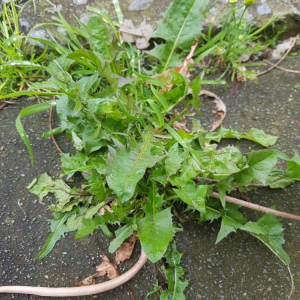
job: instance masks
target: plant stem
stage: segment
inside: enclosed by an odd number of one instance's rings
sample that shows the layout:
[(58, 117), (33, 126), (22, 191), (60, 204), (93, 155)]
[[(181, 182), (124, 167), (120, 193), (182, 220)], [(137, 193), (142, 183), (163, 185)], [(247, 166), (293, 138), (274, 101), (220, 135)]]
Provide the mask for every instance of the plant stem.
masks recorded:
[[(232, 203), (245, 207), (255, 210), (270, 214), (275, 215), (277, 216), (300, 221), (300, 216), (272, 209), (265, 207), (252, 203), (247, 202), (230, 196), (225, 195), (225, 200), (230, 203)], [(211, 196), (215, 198), (220, 199), (220, 195), (218, 193), (214, 192), (213, 192)]]
[(214, 7), (214, 5), (220, 0), (216, 0), (204, 11), (204, 15), (205, 14), (213, 7)]
[[(184, 108), (177, 116), (170, 120), (167, 124), (170, 126), (182, 116), (187, 110), (187, 108)], [(165, 128), (161, 128), (156, 134), (158, 135), (165, 130), (163, 129)]]
[(246, 5), (240, 18), (240, 19), (237, 29), (238, 30), (240, 26), (242, 19), (248, 7), (247, 5)]
[(225, 70), (218, 79), (219, 80), (220, 80), (225, 76), (229, 69), (231, 65), (231, 63), (229, 62)]
[(43, 296), (58, 297), (68, 297), (90, 295), (96, 294), (111, 290), (121, 285), (122, 285), (136, 275), (136, 274), (144, 265), (147, 261), (147, 258), (142, 248), (141, 250), (141, 254), (139, 259), (135, 265), (129, 270), (120, 276), (108, 281), (93, 285), (88, 286), (74, 287), (56, 288), (44, 287), (22, 286), (0, 286), (0, 294), (5, 293), (27, 294)]
[(232, 4), (232, 8), (231, 11), (234, 18), (234, 28), (236, 28), (236, 17), (235, 8), (235, 4)]

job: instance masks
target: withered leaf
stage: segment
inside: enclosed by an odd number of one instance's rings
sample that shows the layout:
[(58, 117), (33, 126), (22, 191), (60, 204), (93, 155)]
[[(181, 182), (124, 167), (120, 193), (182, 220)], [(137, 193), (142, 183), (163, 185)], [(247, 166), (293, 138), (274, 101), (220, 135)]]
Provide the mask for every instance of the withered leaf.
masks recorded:
[(197, 42), (195, 45), (191, 47), (191, 51), (190, 52), (186, 57), (182, 66), (175, 68), (174, 70), (181, 74), (185, 74), (188, 79), (191, 75), (188, 69), (188, 64), (190, 63), (194, 64), (193, 60), (192, 58), (195, 50), (198, 44)]
[(225, 105), (221, 99), (215, 94), (211, 92), (205, 90), (201, 90), (199, 96), (204, 95), (210, 97), (215, 98), (214, 103), (215, 103), (215, 107), (214, 107), (212, 112), (217, 116), (220, 118), (212, 124), (212, 128), (208, 131), (213, 131), (219, 127), (226, 115), (226, 109)]
[(83, 281), (78, 281), (78, 277), (76, 278), (75, 285), (78, 286), (83, 286), (94, 285), (96, 281), (95, 280), (94, 275), (92, 275), (88, 277), (82, 280)]
[(122, 262), (131, 257), (134, 247), (137, 238), (136, 236), (137, 232), (133, 232), (135, 233), (129, 237), (129, 242), (123, 242), (119, 248), (116, 251), (115, 261), (118, 266), (121, 262)]
[[(182, 121), (181, 122), (177, 121), (174, 121), (172, 125), (172, 128), (176, 130), (176, 131), (179, 130), (183, 130), (188, 133), (191, 131), (186, 127), (186, 117), (185, 113), (182, 117)], [(174, 109), (174, 114), (172, 118), (172, 119), (176, 117), (176, 116), (180, 114), (179, 113), (177, 109)]]
[(99, 211), (98, 211), (100, 215), (104, 215), (106, 211), (113, 212), (113, 211), (110, 206), (106, 205), (105, 206), (99, 209)]
[(107, 275), (107, 276), (109, 279), (113, 279), (119, 276), (117, 269), (115, 267), (110, 261), (106, 255), (100, 255), (100, 256), (102, 259), (102, 263), (96, 268), (97, 274), (93, 275), (96, 277), (101, 277)]
[(120, 29), (120, 34), (122, 41), (130, 43), (135, 43), (137, 48), (140, 49), (146, 49), (149, 45), (150, 36), (153, 31), (154, 31), (151, 25), (146, 23), (145, 19), (138, 27), (135, 27), (132, 20), (125, 19)]
[(275, 50), (272, 51), (272, 59), (280, 59), (285, 52), (290, 48), (293, 43), (294, 39), (295, 38), (291, 37), (285, 40), (281, 43), (277, 45)]
[(172, 128), (176, 130), (176, 131), (178, 130), (182, 130), (188, 133), (191, 131), (186, 127), (186, 122), (182, 122), (174, 121), (172, 125)]

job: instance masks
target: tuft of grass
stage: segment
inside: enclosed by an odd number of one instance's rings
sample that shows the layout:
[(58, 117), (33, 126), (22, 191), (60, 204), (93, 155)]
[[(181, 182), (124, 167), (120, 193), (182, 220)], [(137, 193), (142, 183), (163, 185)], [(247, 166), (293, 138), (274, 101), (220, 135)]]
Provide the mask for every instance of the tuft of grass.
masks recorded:
[(0, 94), (3, 96), (18, 91), (24, 90), (34, 82), (45, 79), (45, 74), (42, 65), (46, 56), (47, 49), (41, 54), (37, 56), (34, 52), (34, 47), (29, 48), (25, 42), (25, 38), (21, 32), (19, 26), (19, 18), (24, 8), (30, 1), (26, 3), (23, 7), (18, 7), (14, 1), (7, 4), (3, 2), (2, 6), (2, 13), (0, 17)]
[[(247, 62), (254, 59), (256, 54), (271, 46), (273, 46), (278, 37), (285, 29), (285, 28), (278, 30), (274, 33), (272, 38), (268, 38), (267, 36), (262, 36), (262, 34), (268, 27), (273, 26), (275, 21), (279, 18), (279, 15), (273, 16), (260, 28), (253, 27), (250, 23), (246, 21), (245, 14), (250, 5), (249, 5), (246, 0), (244, 5), (238, 5), (236, 1), (232, 1), (230, 10), (221, 16), (222, 24), (220, 32), (215, 35), (212, 34), (213, 23), (209, 28), (207, 34), (202, 36), (203, 46), (199, 48), (194, 53), (200, 56), (195, 59), (197, 63), (207, 56), (207, 52), (210, 52), (211, 56), (214, 57), (214, 64), (210, 65), (206, 72), (213, 73), (218, 70), (223, 70), (219, 79), (223, 78), (228, 73), (230, 73), (232, 82), (237, 77), (240, 81), (244, 81), (247, 79), (255, 79), (257, 73), (247, 70), (247, 67), (252, 66)], [(264, 42), (261, 41), (263, 38)]]

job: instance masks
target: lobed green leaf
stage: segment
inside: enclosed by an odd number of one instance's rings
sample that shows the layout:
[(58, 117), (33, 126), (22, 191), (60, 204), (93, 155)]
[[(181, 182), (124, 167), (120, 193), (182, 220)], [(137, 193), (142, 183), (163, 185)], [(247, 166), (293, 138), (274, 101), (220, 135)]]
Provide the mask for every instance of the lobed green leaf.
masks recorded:
[(151, 148), (153, 147), (152, 140), (152, 128), (145, 135), (142, 143), (138, 143), (132, 138), (129, 148), (122, 146), (116, 149), (110, 148), (107, 163), (107, 181), (108, 185), (116, 194), (122, 202), (125, 202), (132, 198), (135, 192), (135, 188), (138, 182), (142, 179), (147, 168), (151, 168), (162, 158), (151, 154)]
[(146, 214), (138, 223), (138, 236), (141, 242), (144, 251), (150, 261), (154, 263), (161, 259), (166, 251), (170, 242), (172, 239), (175, 233), (172, 223), (172, 219), (171, 208), (168, 208), (162, 211), (154, 211), (153, 214)]
[(64, 234), (73, 230), (67, 226), (65, 224), (66, 221), (71, 214), (70, 212), (68, 213), (63, 213), (65, 214), (59, 213), (53, 213), (55, 219), (49, 221), (51, 224), (50, 229), (51, 227), (51, 233), (48, 238), (44, 245), (42, 250), (40, 251), (38, 255), (38, 259), (41, 259), (48, 255), (54, 247), (56, 243), (60, 238), (64, 236)]

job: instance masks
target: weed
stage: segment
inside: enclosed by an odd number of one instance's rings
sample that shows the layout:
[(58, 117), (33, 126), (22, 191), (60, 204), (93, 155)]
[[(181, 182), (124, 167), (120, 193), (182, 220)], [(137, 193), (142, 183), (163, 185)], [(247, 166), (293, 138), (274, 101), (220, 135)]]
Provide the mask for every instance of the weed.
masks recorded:
[(24, 41), (24, 37), (21, 33), (19, 27), (19, 17), (25, 5), (17, 12), (15, 1), (11, 1), (10, 4), (3, 3), (0, 27), (0, 94), (5, 95), (12, 93), (16, 90), (20, 91), (30, 86), (33, 82), (45, 80), (42, 64), (45, 58), (46, 50), (38, 56), (34, 54), (33, 47), (29, 50)]
[[(236, 18), (234, 5), (228, 25), (232, 30), (229, 37), (224, 37), (228, 30), (220, 32), (217, 39), (208, 37), (206, 46), (197, 49), (195, 40), (201, 37), (201, 27), (205, 9), (209, 1), (197, 1), (175, 0), (164, 16), (153, 36), (164, 40), (151, 50), (143, 52), (134, 46), (121, 40), (117, 27), (108, 15), (97, 9), (89, 8), (97, 13), (90, 18), (86, 26), (78, 22), (81, 28), (70, 26), (60, 15), (52, 25), (64, 27), (70, 37), (66, 47), (58, 45), (54, 37), (52, 42), (36, 39), (53, 48), (60, 54), (44, 70), (50, 75), (46, 81), (33, 83), (26, 94), (57, 95), (57, 101), (39, 104), (23, 109), (16, 122), (18, 130), (33, 157), (29, 141), (21, 123), (21, 117), (54, 107), (60, 120), (60, 126), (44, 134), (48, 136), (64, 131), (77, 151), (76, 155), (61, 154), (62, 175), (69, 179), (76, 173), (81, 173), (85, 180), (81, 187), (72, 189), (61, 179), (52, 179), (46, 174), (39, 175), (27, 188), (42, 200), (50, 191), (58, 201), (50, 206), (54, 216), (51, 227), (52, 231), (39, 255), (40, 259), (45, 257), (64, 234), (70, 231), (76, 231), (76, 238), (84, 237), (99, 228), (109, 237), (116, 235), (108, 250), (113, 253), (135, 230), (148, 259), (154, 263), (165, 257), (170, 269), (163, 269), (169, 288), (161, 292), (161, 299), (183, 299), (187, 282), (181, 279), (184, 272), (180, 265), (181, 254), (177, 252), (174, 237), (177, 231), (182, 231), (181, 226), (174, 223), (175, 203), (186, 212), (196, 210), (200, 222), (221, 220), (221, 227), (217, 239), (217, 243), (224, 239), (229, 233), (243, 230), (262, 241), (285, 265), (289, 266), (289, 257), (282, 247), (284, 242), (281, 225), (275, 215), (284, 216), (281, 212), (248, 204), (248, 206), (269, 213), (264, 215), (255, 222), (247, 221), (233, 198), (226, 196), (229, 192), (258, 184), (275, 188), (283, 187), (299, 179), (300, 157), (296, 153), (293, 159), (289, 159), (280, 151), (267, 149), (249, 153), (245, 157), (237, 148), (230, 146), (219, 149), (213, 143), (225, 138), (247, 139), (267, 147), (276, 143), (276, 138), (256, 129), (243, 133), (221, 127), (217, 132), (206, 132), (197, 119), (193, 119), (193, 128), (185, 127), (184, 114), (193, 108), (197, 110), (201, 104), (199, 96), (202, 83), (215, 83), (203, 80), (204, 73), (197, 76), (192, 83), (188, 81), (189, 71), (187, 66), (194, 51), (198, 56), (198, 61), (214, 51), (220, 51), (219, 57), (235, 70), (239, 69), (238, 56), (248, 51), (246, 46), (256, 38), (260, 31), (246, 29), (241, 18)], [(149, 69), (140, 62), (145, 56), (157, 62)], [(275, 170), (278, 159), (287, 161), (287, 170)], [(114, 234), (108, 225), (121, 225)], [(184, 105), (176, 115), (175, 110), (179, 104)], [(250, 51), (257, 51), (261, 46), (254, 46)], [(189, 94), (191, 100), (184, 101)], [(100, 214), (102, 207), (108, 208)], [(239, 36), (246, 33), (244, 40)], [(296, 219), (300, 217), (288, 215)]]
[[(205, 43), (202, 47), (196, 50), (195, 54), (200, 54), (208, 51), (212, 56), (216, 57), (215, 62), (215, 68), (219, 68), (222, 72), (221, 78), (230, 71), (232, 82), (239, 73), (243, 73), (244, 80), (248, 79), (255, 79), (257, 73), (246, 70), (244, 62), (248, 61), (255, 54), (274, 44), (274, 42), (277, 38), (285, 29), (279, 30), (276, 33), (272, 38), (265, 38), (265, 43), (260, 43), (261, 34), (268, 26), (272, 25), (279, 16), (274, 16), (259, 29), (251, 26), (245, 19), (245, 13), (248, 8), (255, 1), (245, 1), (245, 4), (241, 6), (238, 5), (238, 1), (230, 1), (231, 7), (230, 12), (225, 12), (221, 18), (222, 26), (220, 32), (214, 36), (212, 36), (212, 23), (206, 36), (201, 36)], [(194, 60), (197, 62), (203, 59), (201, 55), (200, 58)]]

